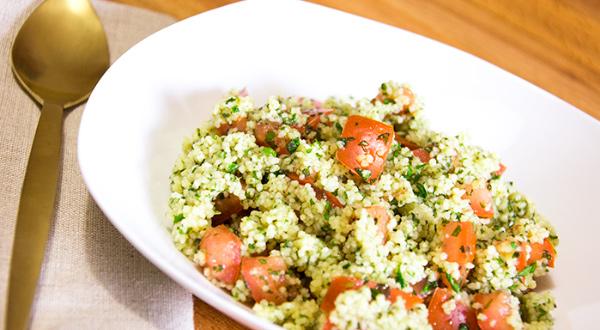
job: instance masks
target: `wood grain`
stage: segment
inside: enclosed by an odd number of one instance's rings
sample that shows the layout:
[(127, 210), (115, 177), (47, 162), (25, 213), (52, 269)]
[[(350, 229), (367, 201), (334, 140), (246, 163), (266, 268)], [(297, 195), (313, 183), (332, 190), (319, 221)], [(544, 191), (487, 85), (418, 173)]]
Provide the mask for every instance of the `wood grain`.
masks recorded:
[[(438, 40), (473, 54), (523, 78), (569, 102), (594, 117), (600, 120), (600, 2), (596, 0), (453, 0), (382, 0), (360, 1), (336, 0), (314, 0), (313, 2), (369, 18), (408, 30)], [(180, 19), (233, 2), (228, 0), (112, 0), (165, 13)], [(245, 329), (194, 297), (196, 329)]]

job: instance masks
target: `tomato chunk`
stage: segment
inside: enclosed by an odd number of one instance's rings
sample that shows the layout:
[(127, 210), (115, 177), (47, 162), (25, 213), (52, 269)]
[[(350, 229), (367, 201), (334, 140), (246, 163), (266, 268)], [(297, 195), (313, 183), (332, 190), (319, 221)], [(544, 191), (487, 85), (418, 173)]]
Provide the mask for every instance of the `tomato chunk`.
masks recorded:
[(233, 285), (238, 278), (240, 272), (241, 254), (241, 240), (224, 225), (219, 226), (208, 229), (201, 241), (200, 246), (200, 250), (204, 252), (205, 258), (204, 272), (208, 278), (217, 280), (229, 285)]
[(418, 158), (421, 162), (426, 163), (427, 163), (430, 161), (431, 157), (429, 153), (425, 149), (421, 148), (416, 148), (418, 149), (412, 150), (413, 155)]
[(285, 274), (287, 267), (282, 257), (276, 256), (271, 256), (267, 257), (242, 257), (241, 270), (243, 278), (250, 290), (253, 299), (257, 302), (264, 300), (278, 304), (285, 302), (287, 298), (287, 293), (281, 288), (285, 288), (286, 281)]
[(547, 238), (541, 243), (532, 243), (531, 246), (532, 250), (530, 256), (529, 263), (537, 261), (543, 258), (548, 258), (548, 267), (554, 267), (555, 260), (556, 256), (556, 251), (548, 238)]
[(309, 176), (305, 176), (304, 179), (300, 179), (300, 175), (293, 173), (288, 173), (287, 176), (291, 179), (299, 182), (301, 185), (310, 184), (315, 192), (318, 199), (326, 198), (332, 205), (332, 206), (340, 208), (344, 207), (344, 204), (332, 193), (319, 188), (314, 185), (315, 179), (313, 175)]
[(269, 122), (260, 122), (256, 124), (254, 132), (256, 142), (259, 146), (270, 147), (277, 151), (278, 155), (285, 155), (290, 153), (287, 149), (287, 140), (278, 136), (280, 125), (281, 124)]
[(321, 305), (322, 311), (328, 314), (335, 309), (335, 301), (338, 296), (342, 293), (348, 290), (355, 290), (363, 286), (366, 283), (362, 280), (353, 277), (343, 276), (333, 278), (326, 294)]
[(230, 219), (234, 214), (238, 214), (244, 210), (240, 200), (237, 196), (231, 194), (224, 198), (214, 200), (214, 204), (215, 208), (221, 214), (214, 215), (212, 219), (212, 226), (220, 225)]
[(390, 219), (389, 215), (386, 210), (384, 206), (370, 206), (366, 208), (367, 212), (374, 218), (379, 232), (381, 233), (383, 238), (383, 242), (385, 242), (387, 238), (387, 225)]
[(352, 172), (367, 181), (373, 180), (379, 177), (383, 169), (387, 155), (391, 147), (394, 137), (394, 132), (392, 127), (381, 122), (368, 118), (356, 115), (351, 115), (348, 119), (342, 131), (341, 137), (345, 144), (337, 151), (336, 158)]
[(514, 328), (508, 323), (508, 318), (512, 313), (513, 311), (509, 301), (509, 294), (502, 291), (498, 291), (488, 294), (476, 294), (474, 298), (477, 314), (482, 314), (486, 317), (477, 317), (477, 322), (481, 330), (510, 330)]
[(232, 123), (231, 124), (225, 123), (217, 127), (217, 133), (222, 136), (222, 135), (226, 135), (229, 131), (234, 129), (240, 132), (242, 132), (246, 130), (247, 121), (247, 117), (241, 117), (236, 120)]
[(427, 319), (434, 330), (458, 330), (463, 323), (470, 329), (477, 329), (477, 322), (474, 311), (465, 303), (457, 299), (455, 309), (450, 312), (450, 314), (446, 314), (442, 305), (454, 297), (450, 289), (442, 288), (436, 288), (429, 304), (428, 308), (429, 314)]
[(400, 297), (404, 300), (406, 309), (412, 309), (415, 305), (423, 303), (423, 300), (419, 297), (413, 294), (411, 294), (399, 289), (394, 288), (390, 290), (389, 297), (388, 299), (393, 303), (397, 302), (398, 297)]
[[(468, 274), (467, 264), (473, 262), (476, 250), (476, 236), (472, 222), (451, 222), (444, 226), (443, 232), (442, 249), (444, 253), (446, 253), (448, 261), (458, 263), (461, 276), (461, 281), (465, 280)], [(441, 277), (445, 280), (445, 276)]]
[(492, 218), (494, 214), (493, 203), (493, 198), (491, 193), (484, 184), (475, 183), (470, 185), (466, 185), (464, 188), (466, 192), (462, 198), (470, 201), (471, 208), (476, 215), (481, 218)]
[(495, 174), (493, 175), (500, 176), (506, 171), (507, 167), (502, 163), (499, 164), (499, 169), (492, 173)]

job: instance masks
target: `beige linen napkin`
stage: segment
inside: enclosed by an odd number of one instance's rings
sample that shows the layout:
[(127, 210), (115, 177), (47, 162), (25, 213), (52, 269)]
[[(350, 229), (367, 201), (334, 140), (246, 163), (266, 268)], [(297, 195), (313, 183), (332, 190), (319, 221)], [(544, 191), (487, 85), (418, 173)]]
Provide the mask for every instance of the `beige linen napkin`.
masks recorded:
[[(53, 223), (34, 307), (33, 329), (193, 329), (192, 297), (142, 257), (111, 225), (88, 194), (81, 177), (77, 161), (76, 142), (83, 106), (64, 114), (62, 169)], [(0, 1), (0, 312), (0, 329), (4, 324), (9, 264), (20, 191), (26, 165), (40, 110), (17, 85), (11, 73), (9, 63), (10, 47), (18, 29), (27, 16), (39, 2), (30, 0)], [(139, 40), (173, 22), (170, 18), (151, 12), (97, 0), (94, 5), (105, 27), (113, 60)]]

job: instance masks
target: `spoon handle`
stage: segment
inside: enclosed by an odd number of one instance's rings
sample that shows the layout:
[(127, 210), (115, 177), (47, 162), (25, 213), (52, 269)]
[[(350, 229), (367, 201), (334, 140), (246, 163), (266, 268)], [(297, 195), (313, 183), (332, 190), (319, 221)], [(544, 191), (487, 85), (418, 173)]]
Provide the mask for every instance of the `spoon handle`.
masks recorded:
[(31, 307), (35, 293), (53, 214), (59, 170), (59, 165), (62, 129), (63, 106), (45, 102), (42, 109), (28, 162), (21, 194), (14, 239), (10, 271), (8, 305), (6, 319), (6, 329), (24, 329), (28, 326)]

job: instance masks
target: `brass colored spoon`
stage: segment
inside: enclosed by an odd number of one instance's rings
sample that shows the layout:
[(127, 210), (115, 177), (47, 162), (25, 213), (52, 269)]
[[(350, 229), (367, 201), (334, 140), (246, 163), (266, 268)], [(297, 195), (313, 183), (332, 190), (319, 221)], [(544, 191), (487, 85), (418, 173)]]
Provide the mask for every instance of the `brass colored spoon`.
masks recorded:
[(12, 67), (15, 77), (23, 88), (42, 108), (27, 167), (21, 194), (11, 261), (6, 329), (24, 329), (28, 326), (30, 313), (53, 214), (59, 170), (60, 151), (62, 130), (63, 110), (83, 102), (109, 66), (109, 54), (107, 40), (102, 26), (89, 0), (45, 0), (27, 19), (18, 33), (12, 48)]

